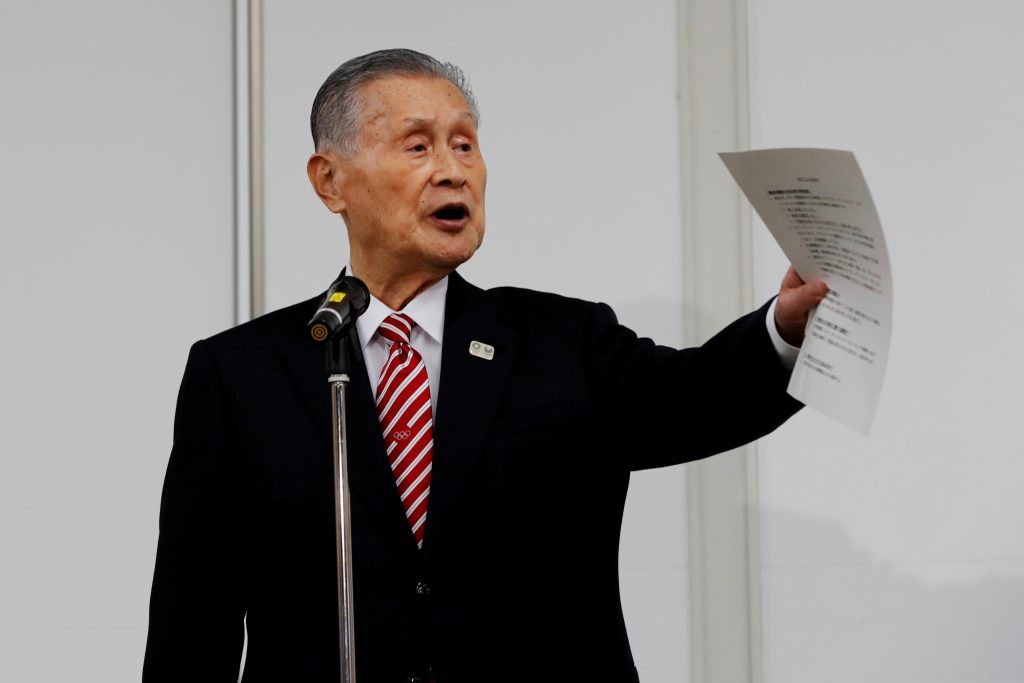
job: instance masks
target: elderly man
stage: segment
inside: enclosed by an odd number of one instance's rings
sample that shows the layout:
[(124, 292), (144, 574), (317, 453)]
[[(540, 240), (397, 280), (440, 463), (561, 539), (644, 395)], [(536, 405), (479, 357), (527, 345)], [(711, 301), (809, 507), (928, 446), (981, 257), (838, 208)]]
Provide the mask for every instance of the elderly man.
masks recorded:
[[(347, 226), (351, 250), (349, 272), (365, 281), (374, 298), (359, 321), (349, 409), (357, 663), (359, 682), (637, 681), (619, 601), (617, 566), (621, 517), (630, 470), (676, 464), (738, 446), (773, 430), (800, 407), (786, 395), (788, 343), (800, 344), (808, 311), (825, 295), (822, 283), (804, 284), (790, 269), (774, 302), (734, 323), (696, 350), (662, 348), (619, 325), (607, 306), (517, 288), (478, 289), (454, 271), (475, 253), (484, 235), (486, 170), (478, 143), (476, 106), (459, 69), (410, 50), (388, 50), (353, 59), (331, 74), (316, 97), (311, 120), (316, 149), (306, 168), (317, 195)], [(323, 373), (323, 349), (309, 340), (305, 329), (320, 296), (194, 344), (182, 383), (163, 498), (144, 681), (234, 681), (237, 677), (246, 617), (249, 636), (243, 681), (337, 681), (338, 638), (328, 386)], [(666, 423), (682, 438), (667, 444), (661, 437)]]

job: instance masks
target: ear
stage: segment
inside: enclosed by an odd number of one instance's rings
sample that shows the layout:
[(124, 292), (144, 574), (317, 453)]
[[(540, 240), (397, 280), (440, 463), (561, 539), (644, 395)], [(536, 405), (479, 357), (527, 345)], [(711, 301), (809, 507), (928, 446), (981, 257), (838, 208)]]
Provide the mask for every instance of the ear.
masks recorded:
[(340, 157), (330, 152), (319, 152), (312, 155), (307, 163), (307, 174), (315, 192), (331, 212), (341, 214), (347, 206), (342, 196), (343, 172)]

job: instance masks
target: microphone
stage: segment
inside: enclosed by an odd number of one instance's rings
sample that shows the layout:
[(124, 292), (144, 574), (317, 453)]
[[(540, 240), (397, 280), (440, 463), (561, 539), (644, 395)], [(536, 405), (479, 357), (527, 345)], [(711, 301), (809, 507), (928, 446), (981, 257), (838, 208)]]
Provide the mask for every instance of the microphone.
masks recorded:
[(343, 275), (332, 284), (320, 306), (307, 326), (313, 340), (317, 342), (325, 342), (350, 328), (354, 321), (368, 308), (370, 297), (368, 289), (364, 283), (356, 277)]

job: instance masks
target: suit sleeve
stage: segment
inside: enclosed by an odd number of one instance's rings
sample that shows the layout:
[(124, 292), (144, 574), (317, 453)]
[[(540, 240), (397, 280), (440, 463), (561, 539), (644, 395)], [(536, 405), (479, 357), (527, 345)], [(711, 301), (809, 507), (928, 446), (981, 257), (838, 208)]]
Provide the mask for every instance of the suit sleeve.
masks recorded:
[(659, 467), (702, 458), (746, 444), (774, 430), (803, 406), (785, 392), (790, 373), (782, 364), (772, 344), (764, 321), (769, 304), (735, 321), (700, 347), (678, 350), (654, 344), (650, 339), (638, 339), (634, 332), (618, 324), (609, 306), (599, 305), (592, 353), (611, 407), (608, 420), (615, 425), (630, 470)]
[(179, 393), (174, 424), (174, 440), (163, 489), (160, 512), (160, 531), (150, 605), (149, 630), (142, 676), (144, 683), (203, 681), (236, 683), (244, 635), (239, 546), (237, 461), (232, 452), (227, 426), (224, 391), (214, 362), (205, 342), (197, 342), (191, 350)]

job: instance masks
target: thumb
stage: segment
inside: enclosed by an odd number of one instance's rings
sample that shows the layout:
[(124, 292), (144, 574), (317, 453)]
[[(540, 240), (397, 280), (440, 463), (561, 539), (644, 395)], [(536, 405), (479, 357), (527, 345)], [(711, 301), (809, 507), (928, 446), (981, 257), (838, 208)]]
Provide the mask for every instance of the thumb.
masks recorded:
[(828, 292), (828, 288), (824, 282), (818, 281), (808, 283), (804, 284), (792, 290), (794, 306), (798, 309), (805, 313), (822, 301)]

